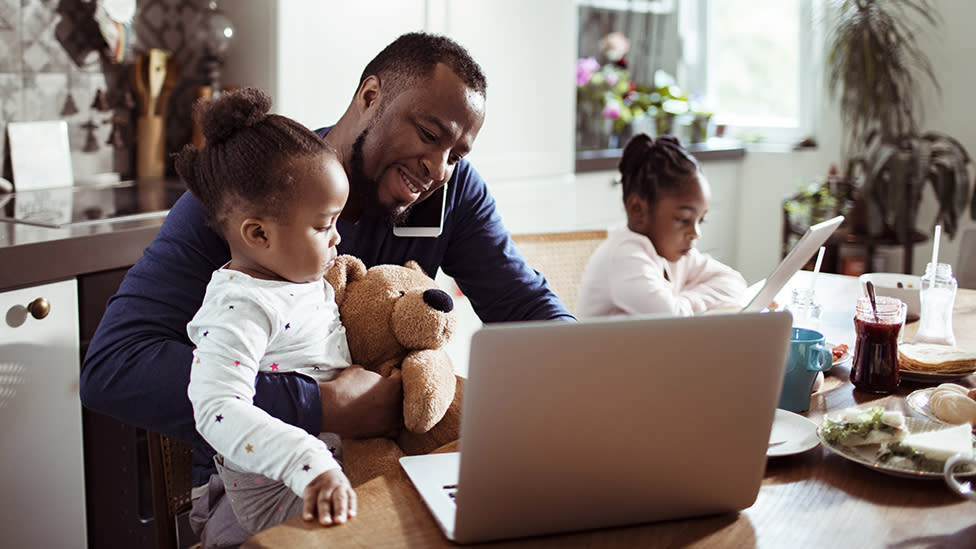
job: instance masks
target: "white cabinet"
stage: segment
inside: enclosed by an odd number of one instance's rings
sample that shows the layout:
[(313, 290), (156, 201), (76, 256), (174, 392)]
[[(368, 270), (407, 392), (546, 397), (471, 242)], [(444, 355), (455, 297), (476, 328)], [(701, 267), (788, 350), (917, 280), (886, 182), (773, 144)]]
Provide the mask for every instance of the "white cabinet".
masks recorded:
[[(0, 487), (0, 535), (3, 547), (34, 547), (81, 548), (87, 546), (81, 410), (79, 395), (79, 351), (77, 286), (74, 279), (0, 293), (0, 311), (4, 312), (0, 326)], [(49, 310), (45, 317), (42, 310), (35, 310), (37, 318), (27, 309), (33, 301), (44, 308), (38, 298), (45, 300)]]
[(574, 171), (576, 7), (572, 0), (370, 0), (355, 2), (342, 0), (238, 0), (221, 4), (238, 29), (227, 57), (224, 82), (258, 86), (272, 93), (276, 111), (313, 128), (333, 124), (347, 108), (367, 63), (400, 33), (424, 31), (447, 35), (466, 47), (485, 72), (488, 84), (485, 123), (469, 158), (490, 185), (503, 181), (563, 177)]
[(390, 42), (401, 34), (426, 28), (426, 0), (370, 0), (355, 2), (344, 0), (235, 0), (220, 4), (236, 27), (235, 39), (227, 54), (224, 83), (257, 86), (269, 92), (273, 97), (275, 111), (296, 120), (313, 129), (335, 123), (348, 107), (366, 64)]
[(466, 47), (485, 72), (487, 82), (486, 119), (469, 158), (490, 185), (503, 181), (534, 180), (545, 185), (572, 173), (575, 168), (575, 120), (576, 4), (567, 0), (475, 0), (457, 1), (445, 0), (445, 27), (429, 29), (450, 36)]

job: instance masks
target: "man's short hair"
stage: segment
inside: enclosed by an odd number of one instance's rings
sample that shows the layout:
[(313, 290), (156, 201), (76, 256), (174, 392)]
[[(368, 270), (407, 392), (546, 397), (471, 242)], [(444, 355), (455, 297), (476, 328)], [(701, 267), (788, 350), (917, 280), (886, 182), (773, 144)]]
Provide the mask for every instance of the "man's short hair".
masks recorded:
[(469, 87), (483, 96), (486, 94), (486, 79), (480, 67), (463, 47), (447, 37), (423, 32), (415, 32), (401, 35), (381, 51), (365, 68), (361, 76), (359, 86), (370, 76), (376, 75), (387, 92), (394, 96), (403, 90), (405, 84), (420, 76), (430, 76), (439, 62), (445, 64)]

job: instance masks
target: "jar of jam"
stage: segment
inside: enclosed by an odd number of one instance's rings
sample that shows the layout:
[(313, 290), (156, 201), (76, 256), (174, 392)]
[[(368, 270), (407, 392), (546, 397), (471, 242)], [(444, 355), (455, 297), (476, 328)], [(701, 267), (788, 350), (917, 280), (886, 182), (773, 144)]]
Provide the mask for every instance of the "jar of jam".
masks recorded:
[(897, 346), (899, 334), (904, 324), (906, 305), (900, 300), (886, 296), (877, 296), (874, 310), (868, 297), (863, 297), (858, 300), (854, 320), (856, 338), (850, 379), (856, 389), (866, 392), (884, 394), (892, 393), (898, 388), (900, 381)]

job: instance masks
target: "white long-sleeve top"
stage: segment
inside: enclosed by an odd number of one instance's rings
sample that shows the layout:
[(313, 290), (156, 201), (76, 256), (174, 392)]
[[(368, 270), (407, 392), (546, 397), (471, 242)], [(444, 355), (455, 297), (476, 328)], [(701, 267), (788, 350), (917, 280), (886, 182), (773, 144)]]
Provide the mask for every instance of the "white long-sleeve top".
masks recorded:
[(625, 227), (609, 230), (607, 238), (595, 251), (587, 263), (582, 276), (577, 308), (578, 316), (583, 317), (660, 313), (688, 316), (717, 308), (739, 307), (747, 285), (741, 274), (713, 258), (694, 249), (673, 263), (658, 255), (650, 239)]
[(301, 498), (308, 483), (324, 471), (341, 467), (323, 441), (301, 429), (278, 420), (253, 404), (255, 378), (258, 372), (300, 372), (319, 381), (330, 380), (352, 363), (343, 326), (340, 321), (333, 288), (325, 281), (302, 284), (257, 279), (235, 270), (221, 269), (214, 272), (199, 311), (187, 326), (189, 336), (195, 346), (188, 393), (192, 404), (197, 429), (211, 446), (239, 469), (283, 481)]

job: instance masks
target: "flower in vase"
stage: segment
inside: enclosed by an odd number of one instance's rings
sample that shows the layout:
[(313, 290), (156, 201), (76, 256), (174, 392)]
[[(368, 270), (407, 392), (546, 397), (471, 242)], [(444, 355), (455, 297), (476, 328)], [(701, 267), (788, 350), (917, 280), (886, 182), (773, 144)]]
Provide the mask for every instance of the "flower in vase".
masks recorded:
[(611, 101), (606, 104), (603, 109), (601, 115), (602, 113), (603, 118), (610, 120), (617, 120), (621, 118), (622, 111), (621, 104), (615, 101)]
[(595, 58), (591, 56), (592, 57), (582, 58), (578, 59), (576, 71), (576, 78), (577, 86), (581, 87), (586, 85), (590, 82), (592, 75), (600, 69), (600, 65)]
[(602, 38), (599, 42), (600, 51), (610, 62), (619, 64), (623, 67), (626, 67), (625, 56), (629, 51), (630, 43), (628, 38), (620, 32), (611, 32)]

